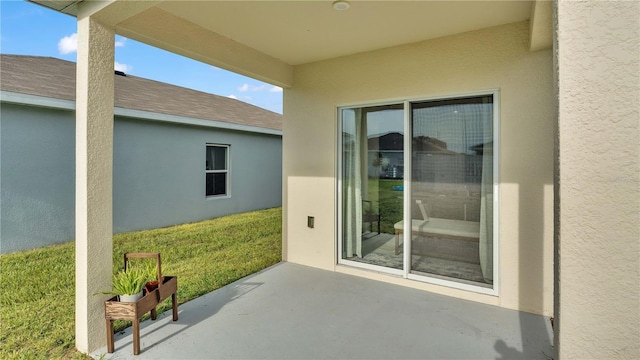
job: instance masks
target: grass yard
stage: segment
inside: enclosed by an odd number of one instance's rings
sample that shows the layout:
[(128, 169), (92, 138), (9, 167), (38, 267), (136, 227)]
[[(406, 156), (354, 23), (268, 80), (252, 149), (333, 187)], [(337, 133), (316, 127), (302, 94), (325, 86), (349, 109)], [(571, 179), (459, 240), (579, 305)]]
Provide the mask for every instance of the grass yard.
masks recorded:
[(403, 179), (374, 179), (370, 178), (368, 181), (368, 199), (374, 199), (373, 209), (381, 215), (381, 232), (394, 234), (394, 224), (403, 219), (403, 191), (393, 190), (394, 187), (403, 185)]
[[(264, 210), (228, 216), (210, 220), (158, 229), (118, 234), (113, 236), (113, 254), (114, 272), (122, 268), (124, 252), (161, 252), (163, 274), (177, 276), (179, 281), (178, 298), (180, 304), (186, 302), (281, 261), (281, 208)], [(74, 242), (0, 256), (0, 354), (0, 359), (86, 358), (75, 350), (74, 308), (75, 304), (75, 275)], [(170, 308), (170, 297), (158, 309), (160, 313)], [(121, 329), (128, 325), (122, 322), (116, 325)]]

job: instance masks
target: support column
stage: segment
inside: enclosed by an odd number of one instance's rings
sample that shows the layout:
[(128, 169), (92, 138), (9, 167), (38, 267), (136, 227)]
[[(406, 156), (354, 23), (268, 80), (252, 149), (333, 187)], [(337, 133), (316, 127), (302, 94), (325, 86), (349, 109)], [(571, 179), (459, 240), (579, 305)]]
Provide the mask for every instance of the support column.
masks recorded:
[(76, 346), (79, 351), (87, 353), (106, 345), (106, 337), (104, 321), (104, 301), (107, 296), (93, 296), (96, 292), (111, 289), (112, 259), (112, 176), (113, 152), (114, 66), (114, 30), (99, 23), (91, 15), (83, 18), (78, 17), (78, 42), (76, 86), (76, 270)]
[(556, 38), (555, 43), (558, 101), (558, 140), (556, 194), (555, 335), (557, 359), (636, 359), (640, 356), (640, 143), (640, 3), (636, 1), (580, 1), (558, 0), (555, 5)]

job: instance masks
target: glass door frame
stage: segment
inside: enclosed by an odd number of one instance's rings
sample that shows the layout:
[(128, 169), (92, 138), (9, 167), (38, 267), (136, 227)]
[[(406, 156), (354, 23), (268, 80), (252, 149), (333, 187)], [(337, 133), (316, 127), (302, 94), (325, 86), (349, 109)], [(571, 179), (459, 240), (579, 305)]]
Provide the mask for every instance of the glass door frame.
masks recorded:
[[(337, 145), (336, 162), (336, 186), (337, 222), (336, 240), (337, 244), (336, 259), (336, 264), (366, 269), (388, 274), (401, 276), (406, 279), (412, 280), (489, 295), (499, 296), (500, 280), (499, 274), (500, 264), (499, 250), (500, 210), (500, 180), (499, 176), (500, 162), (500, 89), (495, 89), (481, 91), (450, 94), (390, 101), (341, 105), (337, 106), (337, 122), (336, 141)], [(341, 257), (343, 245), (343, 224), (342, 217), (343, 213), (342, 188), (343, 167), (342, 109), (362, 108), (372, 106), (394, 105), (403, 104), (404, 118), (404, 144), (403, 213), (404, 229), (411, 229), (411, 217), (412, 205), (411, 201), (412, 189), (412, 136), (407, 136), (412, 134), (412, 104), (421, 102), (482, 96), (491, 95), (493, 99), (493, 140), (494, 144), (493, 157), (493, 284), (489, 287), (454, 281), (441, 278), (415, 274), (411, 274), (411, 231), (402, 232), (403, 246), (403, 269), (400, 270), (343, 259)]]
[[(343, 265), (399, 276), (406, 278), (405, 266), (403, 262), (403, 269), (397, 269), (354, 261), (346, 259), (342, 259), (343, 247), (343, 190), (343, 144), (342, 131), (343, 125), (342, 110), (347, 109), (405, 104), (400, 100), (392, 101), (368, 103), (362, 103), (354, 105), (341, 105), (337, 107), (337, 123), (336, 140), (337, 146), (336, 175), (336, 183), (337, 225), (336, 238), (337, 246), (336, 251), (336, 264)], [(406, 113), (406, 108), (403, 108), (403, 112)], [(405, 200), (403, 195), (403, 205)]]

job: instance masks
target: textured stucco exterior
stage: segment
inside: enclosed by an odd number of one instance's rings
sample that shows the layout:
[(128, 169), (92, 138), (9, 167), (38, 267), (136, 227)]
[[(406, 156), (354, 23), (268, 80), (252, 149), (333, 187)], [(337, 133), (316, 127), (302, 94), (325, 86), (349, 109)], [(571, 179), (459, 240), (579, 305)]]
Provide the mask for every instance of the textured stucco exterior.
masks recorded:
[[(116, 138), (114, 154), (114, 210), (114, 231), (119, 232), (145, 228), (151, 228), (194, 221), (236, 213), (280, 206), (281, 202), (282, 157), (281, 136), (198, 127), (152, 123), (143, 120), (119, 118), (116, 122)], [(230, 145), (229, 150), (229, 197), (205, 197), (205, 182), (204, 169), (206, 144)]]
[[(295, 86), (284, 93), (284, 134), (296, 134), (284, 137), (284, 163), (285, 258), (289, 261), (325, 269), (350, 273), (458, 297), (551, 316), (553, 309), (553, 131), (554, 125), (552, 52), (548, 50), (529, 52), (529, 23), (522, 22), (453, 36), (299, 66), (295, 67)], [(500, 197), (499, 239), (500, 269), (499, 296), (485, 295), (393, 277), (336, 265), (337, 207), (336, 194), (337, 162), (337, 106), (465, 93), (498, 89), (500, 96)], [(306, 228), (307, 215), (315, 216), (315, 229)]]
[[(546, 37), (547, 3), (541, 0), (533, 4), (532, 29), (527, 37), (527, 23), (514, 24), (349, 56), (300, 65), (276, 64), (265, 69), (257, 66), (283, 56), (267, 46), (264, 54), (256, 54), (253, 48), (235, 47), (231, 55), (220, 50), (229, 44), (215, 32), (202, 30), (212, 23), (206, 11), (184, 4), (172, 4), (145, 12), (146, 5), (137, 4), (132, 11), (124, 0), (91, 5), (109, 10), (103, 18), (126, 36), (203, 61), (292, 88), (285, 89), (283, 257), (289, 261), (405, 285), (466, 299), (549, 315), (552, 298), (554, 302), (556, 358), (640, 358), (640, 332), (640, 261), (639, 257), (640, 219), (639, 112), (640, 6), (637, 1), (553, 1), (554, 50), (528, 51), (539, 47), (541, 37)], [(408, 99), (492, 89), (500, 90), (501, 151), (498, 157), (500, 164), (500, 293), (495, 297), (441, 287), (336, 265), (336, 138), (336, 106)], [(339, 35), (320, 37), (315, 48), (327, 55), (336, 42), (349, 43)], [(452, 23), (463, 22), (453, 10), (443, 18)], [(306, 228), (306, 216), (316, 216), (315, 229)], [(303, 31), (286, 31), (297, 38), (310, 30), (305, 21)], [(269, 39), (291, 48), (286, 36)], [(379, 31), (369, 31), (364, 39), (383, 38)], [(172, 7), (187, 9), (181, 18), (172, 14)], [(364, 20), (383, 18), (386, 14), (378, 10)], [(272, 13), (265, 12), (261, 17), (272, 20)], [(77, 299), (83, 301), (86, 294), (78, 292)], [(268, 33), (260, 31), (252, 40)], [(79, 62), (86, 64), (88, 59), (79, 57)], [(437, 29), (448, 25), (433, 23)], [(198, 27), (196, 19), (205, 19)], [(350, 21), (351, 28), (360, 22)], [(113, 43), (113, 39), (98, 40)]]
[(75, 237), (75, 144), (74, 140), (75, 124), (73, 112), (62, 110), (2, 103), (0, 107), (0, 116), (2, 120), (0, 127), (0, 196), (2, 200), (0, 204), (0, 253), (5, 253), (68, 241)]
[(557, 88), (558, 96), (559, 176), (558, 187), (559, 201), (556, 234), (558, 245), (556, 312), (557, 316), (556, 343), (559, 358), (640, 359), (640, 126), (640, 3), (636, 1), (558, 1), (556, 16)]
[[(170, 124), (139, 118), (116, 116), (114, 124), (113, 187), (113, 233), (167, 226), (253, 210), (281, 206), (282, 146), (281, 136), (220, 129), (211, 127)], [(4, 103), (1, 108), (2, 124), (1, 131), (2, 183), (0, 250), (4, 253), (74, 240), (74, 196), (75, 152), (74, 139), (75, 127), (73, 111)], [(230, 197), (206, 198), (204, 168), (206, 143), (230, 145)]]
[(114, 51), (114, 29), (101, 24), (91, 17), (78, 18), (78, 63), (76, 75), (76, 125), (75, 142), (76, 146), (75, 237), (75, 292), (76, 348), (83, 352), (89, 352), (104, 342), (106, 331), (100, 318), (104, 311), (105, 296), (93, 296), (111, 284), (112, 254), (112, 191), (113, 147), (114, 81), (113, 73)]

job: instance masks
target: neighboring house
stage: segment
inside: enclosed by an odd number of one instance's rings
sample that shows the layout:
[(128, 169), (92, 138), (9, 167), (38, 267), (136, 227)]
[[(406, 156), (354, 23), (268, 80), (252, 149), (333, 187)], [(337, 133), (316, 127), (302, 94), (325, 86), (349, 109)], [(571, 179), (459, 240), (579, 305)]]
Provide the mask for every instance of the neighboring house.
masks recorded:
[[(481, 156), (471, 156), (466, 152), (457, 152), (449, 150), (446, 142), (427, 136), (414, 136), (412, 140), (413, 164), (420, 164), (421, 171), (414, 174), (414, 180), (423, 180), (430, 179), (435, 182), (436, 174), (440, 175), (438, 181), (450, 183), (480, 182), (479, 176), (482, 158)], [(382, 135), (368, 136), (368, 176), (390, 179), (404, 179), (404, 134), (397, 132), (391, 132)], [(482, 155), (483, 144), (479, 144), (468, 149), (468, 151), (475, 151), (477, 155)]]
[[(154, 228), (195, 221), (241, 212), (280, 206), (282, 197), (282, 116), (237, 100), (205, 93), (142, 78), (119, 73), (115, 75), (115, 101), (113, 171), (113, 232)], [(2, 93), (0, 138), (1, 170), (0, 194), (1, 198), (0, 251), (4, 253), (74, 240), (75, 236), (75, 63), (48, 57), (0, 55), (0, 86)]]
[[(108, 130), (112, 115), (105, 111), (114, 93), (109, 75), (114, 65), (100, 60), (113, 54), (115, 33), (284, 87), (283, 164), (283, 260), (314, 267), (374, 279), (485, 304), (554, 317), (555, 358), (637, 358), (640, 354), (640, 302), (640, 162), (639, 157), (640, 1), (351, 1), (351, 6), (340, 0), (334, 10), (331, 1), (181, 2), (169, 1), (135, 2), (116, 0), (101, 2), (31, 0), (78, 17), (78, 161), (76, 167), (78, 227), (84, 229), (75, 241), (84, 258), (76, 257), (77, 283), (76, 342), (80, 351), (92, 350), (105, 343), (100, 299), (82, 296), (98, 285), (85, 280), (111, 271), (111, 235), (100, 228), (111, 216), (110, 179), (86, 171), (112, 158), (111, 146), (117, 147)], [(367, 135), (377, 126), (376, 133), (391, 131), (404, 133), (404, 187), (392, 194), (387, 208), (398, 210), (403, 220), (392, 227), (397, 231), (404, 225), (424, 224), (431, 208), (441, 206), (440, 232), (459, 230), (465, 241), (447, 241), (450, 248), (465, 243), (453, 272), (451, 260), (429, 259), (429, 245), (414, 259), (412, 231), (404, 231), (394, 255), (402, 254), (400, 266), (371, 261), (362, 234), (362, 200), (368, 190), (381, 196), (388, 179), (377, 178), (368, 183)], [(464, 159), (482, 156), (480, 172), (461, 183), (435, 184), (429, 180), (429, 170), (411, 160), (413, 137), (435, 138)], [(466, 220), (459, 218), (468, 197), (474, 212)], [(460, 179), (443, 166), (442, 179)], [(307, 216), (315, 216), (315, 227), (307, 227)], [(459, 209), (448, 216), (445, 206)], [(441, 205), (430, 205), (428, 199), (436, 199)], [(379, 236), (395, 237), (392, 230)]]
[(404, 163), (403, 146), (403, 134), (396, 132), (390, 132), (385, 134), (379, 135), (368, 136), (368, 173), (368, 177), (375, 177), (401, 179), (404, 177), (403, 172)]

